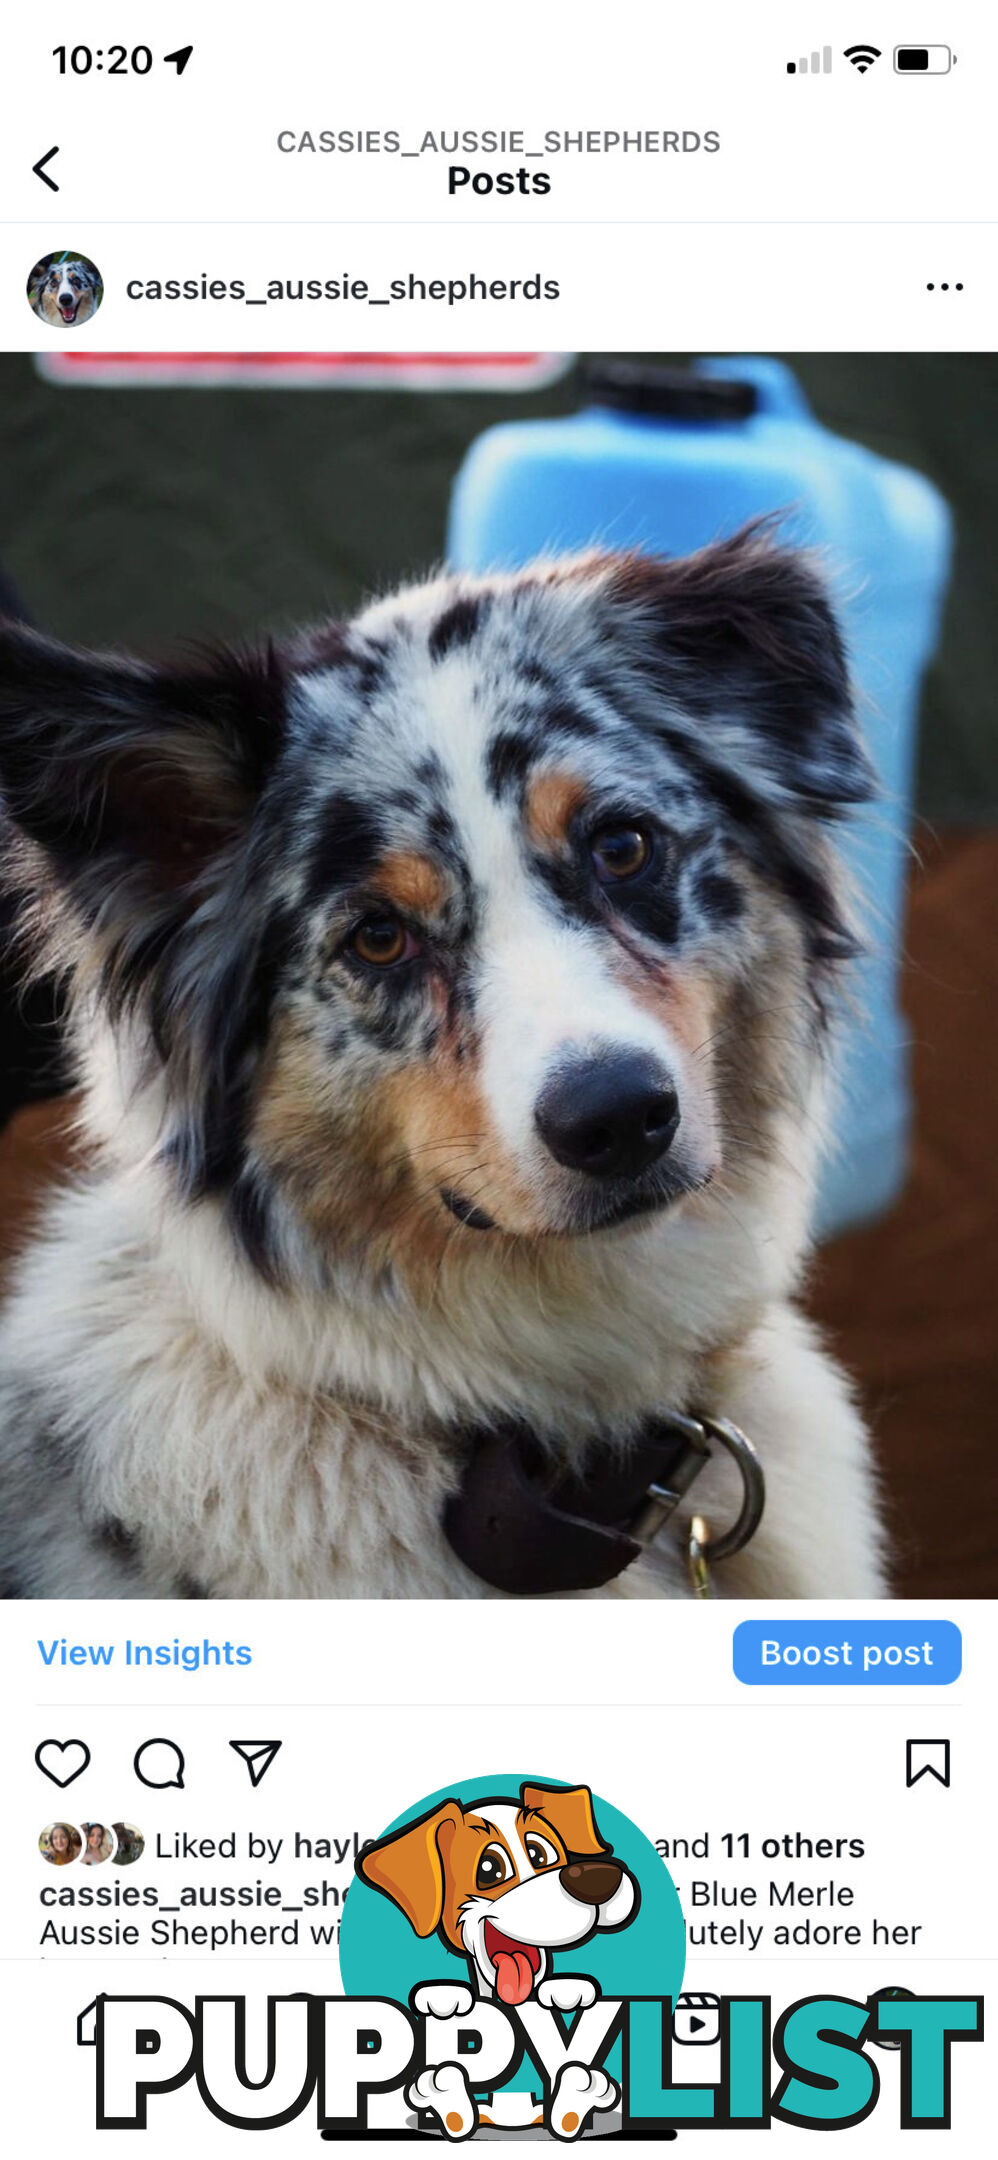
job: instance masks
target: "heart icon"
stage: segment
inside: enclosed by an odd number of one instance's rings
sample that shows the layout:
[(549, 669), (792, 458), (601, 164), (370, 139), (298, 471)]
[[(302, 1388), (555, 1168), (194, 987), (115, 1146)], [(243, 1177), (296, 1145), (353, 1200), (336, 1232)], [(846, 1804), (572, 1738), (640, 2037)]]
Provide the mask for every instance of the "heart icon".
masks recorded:
[(35, 1761), (42, 1773), (63, 1790), (84, 1772), (91, 1760), (89, 1747), (82, 1740), (74, 1739), (63, 1742), (52, 1739), (48, 1739), (39, 1744), (35, 1752)]

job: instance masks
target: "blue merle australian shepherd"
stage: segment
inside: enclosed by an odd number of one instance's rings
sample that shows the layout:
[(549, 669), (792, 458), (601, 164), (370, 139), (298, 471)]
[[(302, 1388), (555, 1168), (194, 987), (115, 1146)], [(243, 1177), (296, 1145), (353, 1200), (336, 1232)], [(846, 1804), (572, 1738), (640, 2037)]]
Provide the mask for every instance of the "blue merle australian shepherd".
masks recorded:
[(69, 989), (88, 1166), (53, 1198), (19, 1264), (0, 1322), (0, 1455), (3, 1581), (12, 1596), (455, 1597), (543, 1590), (676, 1597), (689, 1589), (679, 1521), (702, 1515), (701, 1542), (738, 1512), (729, 1455), (712, 1454), (668, 1528), (643, 1544), (634, 1482), (668, 1488), (685, 1419), (730, 1421), (753, 1440), (767, 1479), (766, 1511), (750, 1544), (715, 1570), (722, 1595), (833, 1598), (882, 1594), (881, 1541), (868, 1441), (847, 1383), (792, 1302), (807, 1251), (810, 1201), (829, 1113), (829, 1040), (851, 938), (832, 835), (872, 782), (854, 726), (841, 637), (819, 574), (806, 557), (756, 528), (681, 560), (599, 553), (538, 563), (513, 576), (442, 577), (250, 654), (167, 668), (67, 649), (17, 626), (0, 630), (2, 854), (36, 968), (59, 970)]

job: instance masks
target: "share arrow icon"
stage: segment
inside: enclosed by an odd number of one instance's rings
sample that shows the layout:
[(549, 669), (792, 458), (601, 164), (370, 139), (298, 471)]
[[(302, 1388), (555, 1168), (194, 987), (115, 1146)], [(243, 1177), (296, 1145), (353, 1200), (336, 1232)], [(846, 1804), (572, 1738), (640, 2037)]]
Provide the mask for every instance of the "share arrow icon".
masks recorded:
[(174, 64), (177, 70), (178, 78), (182, 75), (193, 53), (193, 44), (183, 48), (180, 48), (168, 55), (164, 56), (164, 64)]
[(230, 1740), (229, 1745), (244, 1761), (249, 1772), (251, 1784), (255, 1788), (260, 1783), (282, 1745), (281, 1740)]

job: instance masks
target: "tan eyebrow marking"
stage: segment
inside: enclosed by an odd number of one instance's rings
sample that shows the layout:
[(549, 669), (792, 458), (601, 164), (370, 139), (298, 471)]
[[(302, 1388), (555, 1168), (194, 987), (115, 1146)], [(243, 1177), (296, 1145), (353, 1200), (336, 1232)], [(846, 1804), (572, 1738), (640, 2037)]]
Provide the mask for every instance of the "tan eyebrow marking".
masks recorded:
[(539, 1824), (548, 1840), (560, 1851), (564, 1850), (564, 1841), (539, 1807), (518, 1810), (517, 1819), (523, 1841), (529, 1836), (532, 1824)]
[(414, 852), (396, 850), (385, 856), (370, 882), (372, 890), (384, 896), (403, 912), (426, 915), (438, 913), (443, 906), (447, 893), (447, 882), (442, 872), (426, 858)]
[(556, 847), (564, 842), (569, 824), (586, 800), (587, 792), (585, 785), (577, 775), (565, 770), (547, 770), (538, 774), (529, 782), (526, 794), (526, 824), (530, 838), (539, 847)]

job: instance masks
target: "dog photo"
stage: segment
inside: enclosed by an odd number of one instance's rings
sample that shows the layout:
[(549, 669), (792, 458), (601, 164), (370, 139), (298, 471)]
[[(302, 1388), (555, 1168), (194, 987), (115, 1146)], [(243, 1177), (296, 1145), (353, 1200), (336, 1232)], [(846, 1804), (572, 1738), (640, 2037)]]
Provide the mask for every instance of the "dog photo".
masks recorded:
[[(7, 518), (0, 648), (0, 813), (9, 1123), (0, 1145), (6, 1223), (0, 1328), (0, 1566), (6, 1596), (79, 1598), (883, 1598), (918, 1576), (905, 1466), (924, 1440), (907, 1425), (880, 1455), (885, 1377), (851, 1369), (871, 1305), (834, 1306), (835, 1253), (853, 1251), (840, 1282), (890, 1279), (915, 1156), (893, 1097), (909, 834), (882, 717), (892, 694), (885, 662), (871, 697), (865, 651), (899, 562), (908, 576), (898, 670), (912, 739), (950, 577), (954, 474), (907, 472), (908, 497), (871, 446), (846, 470), (864, 506), (882, 485), (890, 566), (863, 586), (845, 537), (807, 528), (792, 499), (747, 500), (741, 460), (770, 385), (740, 414), (727, 377), (655, 358), (640, 396), (667, 436), (682, 399), (723, 383), (696, 516), (664, 536), (607, 514), (607, 497), (542, 511), (518, 469), (516, 500), (532, 505), (514, 553), (496, 460), (533, 455), (522, 414), (549, 428), (625, 410), (633, 363), (560, 381), (514, 401), (432, 393), (72, 386), (4, 362), (11, 411), (35, 409), (43, 463), (88, 404), (107, 443), (118, 411), (149, 453), (93, 530), (126, 551), (140, 511), (147, 597), (131, 622), (106, 556), (107, 592), (87, 623), (40, 578), (29, 524)], [(263, 563), (295, 501), (281, 406), (292, 429), (343, 428), (343, 458), (324, 452), (332, 551), (300, 591), (237, 591), (224, 546), (190, 616), (174, 618), (175, 460), (194, 532), (206, 409), (227, 413), (202, 498), (212, 531), (241, 520), (225, 483), (252, 446), (285, 498), (258, 536)], [(400, 536), (403, 436), (433, 446), (438, 491)], [(338, 550), (355, 501), (362, 525), (375, 474), (387, 531), (355, 581)], [(994, 408), (993, 363), (970, 369), (972, 418)], [(722, 502), (709, 476), (728, 434), (735, 478)], [(849, 381), (879, 398), (876, 360), (852, 360)], [(601, 485), (618, 441), (588, 440)], [(959, 602), (986, 646), (972, 588)], [(500, 1964), (501, 1989), (536, 1979)]]
[(55, 328), (68, 329), (81, 326), (97, 313), (103, 297), (103, 284), (99, 269), (87, 258), (62, 251), (45, 257), (31, 270), (28, 281), (28, 299), (37, 318)]

